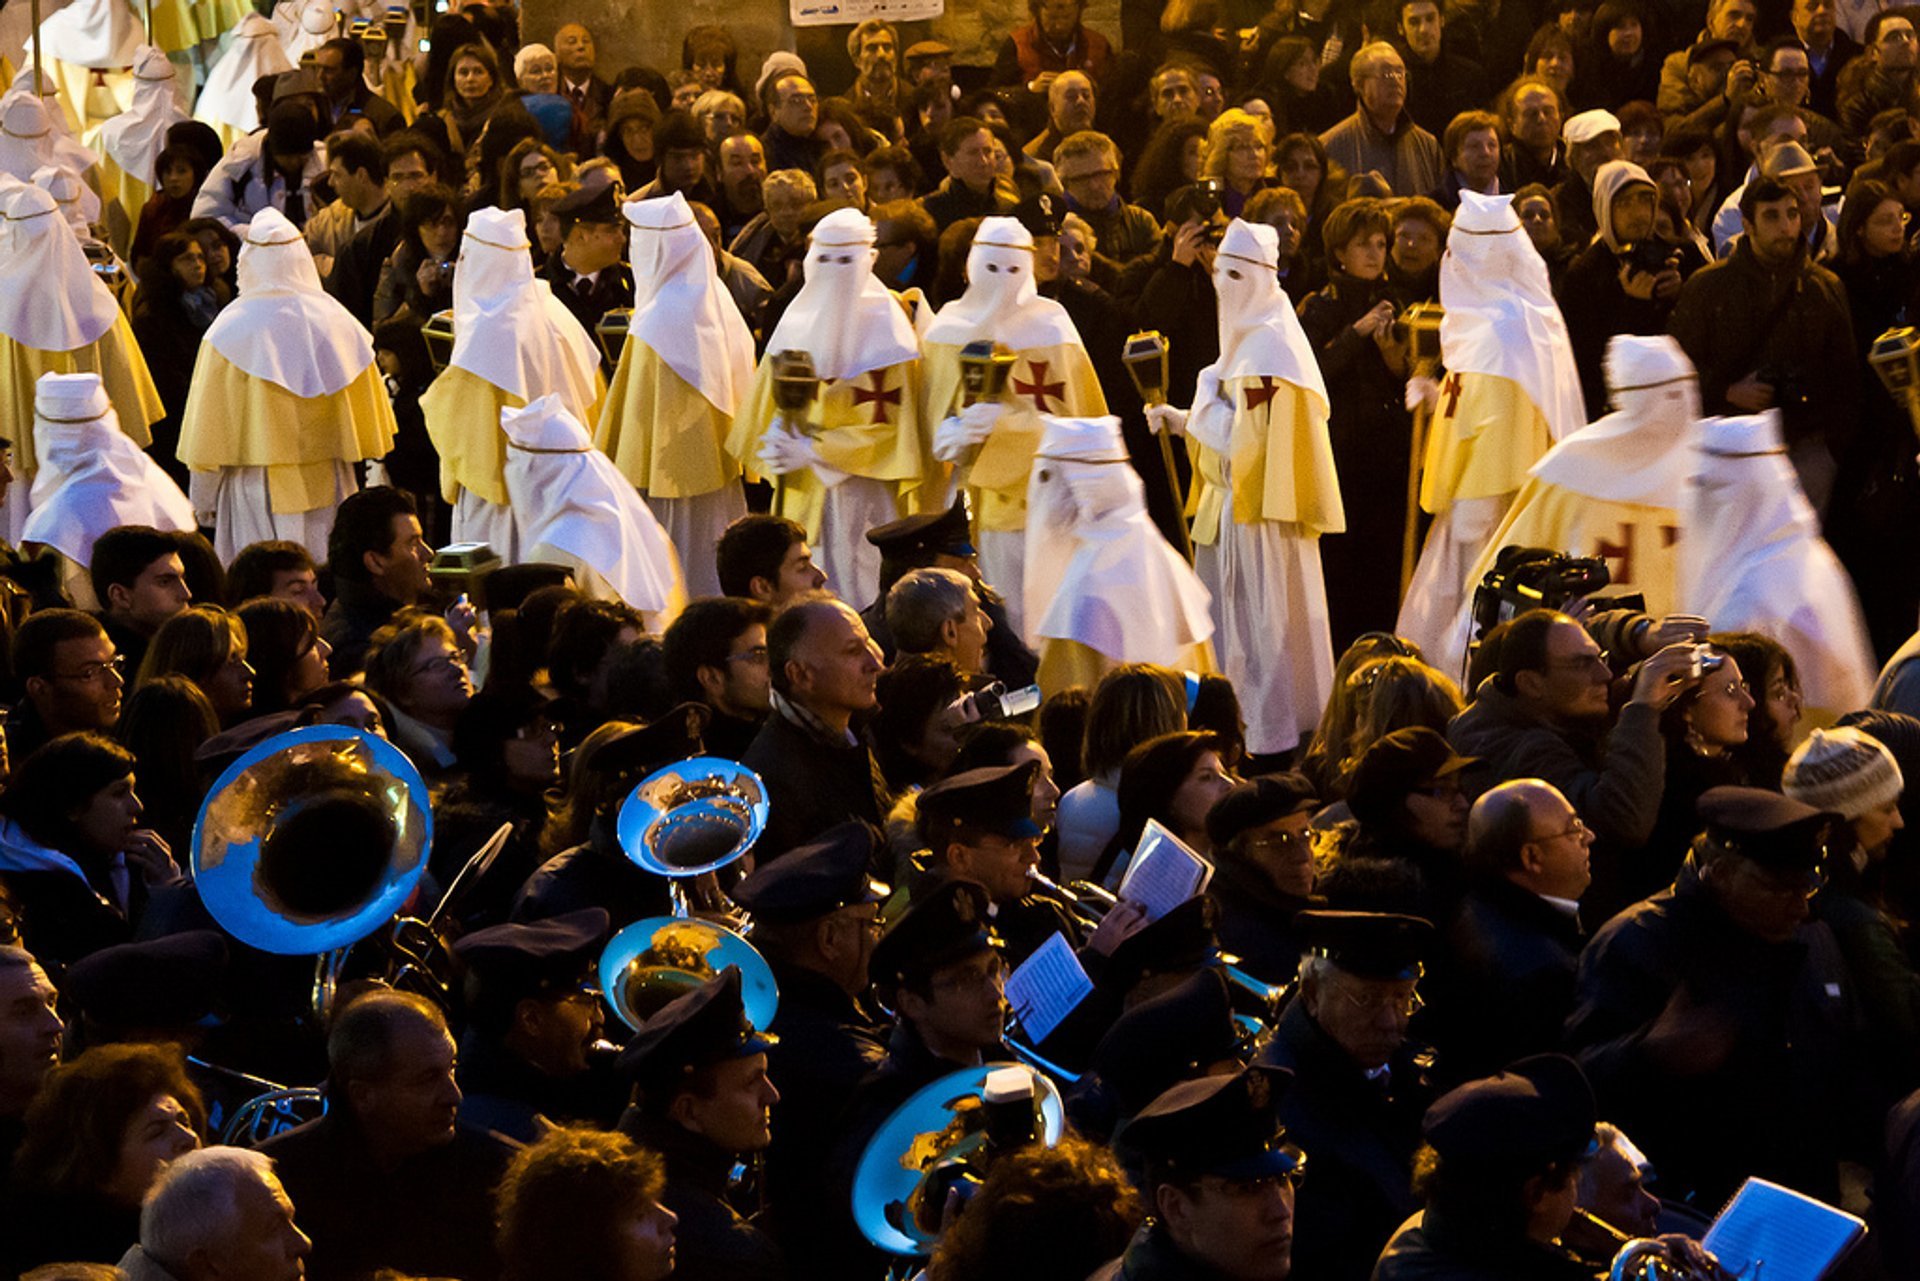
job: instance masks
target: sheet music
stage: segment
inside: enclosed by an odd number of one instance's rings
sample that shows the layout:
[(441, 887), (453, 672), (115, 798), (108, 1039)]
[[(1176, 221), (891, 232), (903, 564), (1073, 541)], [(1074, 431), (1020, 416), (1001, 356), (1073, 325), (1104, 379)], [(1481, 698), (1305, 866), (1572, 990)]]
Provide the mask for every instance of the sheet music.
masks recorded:
[(1744, 1281), (1821, 1281), (1867, 1231), (1865, 1221), (1785, 1187), (1757, 1178), (1748, 1178), (1709, 1229), (1701, 1243), (1718, 1258), (1723, 1267)]
[(1006, 980), (1006, 996), (1022, 1030), (1036, 1047), (1093, 991), (1093, 984), (1064, 935), (1057, 931), (1029, 956)]
[(1212, 865), (1156, 820), (1148, 819), (1118, 892), (1120, 899), (1135, 903), (1143, 909), (1149, 923), (1156, 921), (1187, 900), (1202, 892), (1210, 881)]

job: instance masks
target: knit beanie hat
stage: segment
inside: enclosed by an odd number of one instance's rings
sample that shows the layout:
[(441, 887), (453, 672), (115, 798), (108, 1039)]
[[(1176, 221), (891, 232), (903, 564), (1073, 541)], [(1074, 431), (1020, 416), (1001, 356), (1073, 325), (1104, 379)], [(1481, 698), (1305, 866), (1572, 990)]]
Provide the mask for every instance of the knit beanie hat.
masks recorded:
[(1905, 786), (1900, 770), (1891, 752), (1874, 738), (1857, 729), (1846, 727), (1814, 731), (1793, 753), (1785, 768), (1781, 788), (1788, 797), (1819, 809), (1837, 813), (1849, 820), (1898, 800)]

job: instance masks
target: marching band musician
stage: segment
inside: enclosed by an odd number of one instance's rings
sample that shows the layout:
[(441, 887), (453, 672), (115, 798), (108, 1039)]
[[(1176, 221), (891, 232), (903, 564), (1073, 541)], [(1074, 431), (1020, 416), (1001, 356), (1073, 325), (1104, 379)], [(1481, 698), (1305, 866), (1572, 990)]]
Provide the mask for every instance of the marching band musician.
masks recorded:
[(1069, 1115), (1080, 1132), (1103, 1141), (1110, 1140), (1119, 1128), (1167, 1090), (1189, 1079), (1234, 1073), (1245, 1065), (1227, 980), (1218, 969), (1201, 970), (1169, 990), (1133, 1005), (1117, 1018), (1095, 1048), (1086, 1070), (1067, 1095)]
[(1346, 529), (1327, 425), (1329, 398), (1311, 345), (1277, 277), (1278, 239), (1272, 227), (1235, 220), (1225, 231), (1213, 264), (1221, 358), (1200, 372), (1189, 412), (1159, 405), (1148, 411), (1155, 429), (1185, 432), (1193, 447), (1199, 486), (1194, 502), (1195, 565), (1212, 594), (1219, 633), (1216, 650), (1248, 716), (1246, 746), (1255, 757), (1287, 752), (1312, 731), (1332, 689), (1333, 657), (1318, 537)]
[(335, 510), (358, 489), (352, 464), (383, 457), (390, 451), (398, 428), (368, 332), (320, 284), (311, 252), (297, 228), (275, 209), (254, 214), (238, 259), (240, 295), (219, 314), (204, 336), (181, 420), (179, 458), (191, 471), (190, 493), (197, 511), (215, 526), (215, 547), (225, 563), (250, 543), (278, 539), (299, 542), (318, 561), (326, 559)]
[(684, 1281), (779, 1281), (789, 1273), (779, 1245), (730, 1200), (733, 1170), (739, 1159), (766, 1151), (771, 1139), (770, 1109), (781, 1097), (768, 1077), (768, 1055), (775, 1038), (754, 1028), (745, 1016), (739, 968), (729, 965), (721, 974), (666, 1006), (647, 1020), (620, 1055), (620, 1068), (634, 1083), (634, 1101), (620, 1121), (620, 1130), (665, 1158), (668, 1180), (659, 1201), (677, 1216), (676, 1238), (683, 1246), (674, 1273)]
[[(813, 229), (804, 263), (804, 282), (765, 345), (766, 354), (727, 439), (727, 452), (748, 471), (784, 478), (784, 506), (776, 513), (801, 523), (834, 589), (856, 596), (879, 577), (879, 553), (864, 538), (866, 531), (907, 514), (908, 497), (935, 473), (923, 425), (919, 338), (901, 303), (873, 274), (875, 232), (873, 222), (855, 209), (840, 208), (822, 218)], [(804, 351), (820, 384), (801, 435), (775, 424), (774, 376), (782, 352)]]
[[(923, 354), (927, 421), (939, 421), (933, 435), (935, 458), (966, 468), (962, 485), (974, 494), (983, 577), (1006, 595), (1010, 620), (1017, 634), (1026, 634), (1023, 608), (1027, 488), (1044, 428), (1041, 416), (1092, 417), (1107, 414), (1105, 397), (1073, 323), (1060, 303), (1038, 295), (1033, 235), (1014, 217), (993, 216), (982, 219), (967, 255), (967, 291), (938, 311), (924, 337)], [(1006, 385), (996, 398), (961, 408), (966, 345), (984, 341), (1009, 350), (1014, 362)]]
[(31, 432), (36, 381), (44, 374), (95, 373), (101, 379), (122, 431), (143, 448), (151, 442), (149, 429), (166, 411), (124, 314), (89, 263), (51, 194), (40, 188), (0, 179), (0, 212), (6, 233), (0, 243), (0, 423), (8, 424), (13, 449), (12, 480), (0, 501), (0, 536), (17, 546), (30, 508), (30, 491), (37, 464)]
[(593, 440), (641, 493), (683, 555), (691, 595), (715, 595), (721, 590), (710, 550), (731, 522), (747, 512), (738, 463), (724, 451), (728, 430), (753, 380), (753, 336), (716, 273), (712, 251), (682, 193), (628, 203), (621, 208), (628, 223), (636, 296), (627, 334)]
[(1419, 505), (1435, 517), (1403, 602), (1395, 631), (1433, 654), (1445, 653), (1445, 635), (1469, 590), (1465, 572), (1480, 556), (1534, 464), (1550, 447), (1586, 424), (1585, 406), (1571, 345), (1542, 260), (1506, 196), (1487, 197), (1465, 191), (1440, 268), (1442, 357), (1449, 372), (1440, 386), (1409, 384), (1409, 393), (1437, 397), (1423, 463)]
[(595, 342), (568, 309), (534, 276), (524, 211), (483, 208), (470, 214), (454, 279), (454, 342), (451, 361), (419, 399), (427, 430), (440, 457), (443, 498), (453, 509), (451, 530), (454, 541), (486, 543), (510, 563), (523, 558), (519, 527), (505, 482), (506, 439), (500, 425), (502, 410), (527, 406), (542, 397), (554, 394), (579, 423), (596, 422), (605, 389)]

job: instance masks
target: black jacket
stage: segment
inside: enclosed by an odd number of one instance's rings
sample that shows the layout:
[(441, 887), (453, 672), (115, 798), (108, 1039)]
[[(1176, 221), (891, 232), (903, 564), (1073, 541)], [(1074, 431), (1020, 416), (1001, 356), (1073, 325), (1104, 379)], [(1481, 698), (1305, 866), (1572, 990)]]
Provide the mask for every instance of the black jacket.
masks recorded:
[[(598, 344), (596, 327), (608, 312), (615, 309), (634, 307), (635, 287), (630, 268), (625, 262), (617, 262), (601, 270), (590, 283), (583, 281), (576, 285), (576, 275), (565, 263), (562, 250), (556, 249), (540, 271), (540, 276), (550, 284), (554, 295), (566, 306)], [(602, 365), (610, 371), (611, 366), (602, 350)]]
[(1235, 856), (1216, 854), (1217, 868), (1207, 890), (1219, 907), (1215, 928), (1222, 949), (1239, 958), (1239, 968), (1267, 983), (1286, 983), (1294, 977), (1304, 945), (1293, 924), (1298, 912), (1322, 904), (1281, 893), (1261, 871)]
[(620, 1130), (665, 1157), (667, 1180), (660, 1202), (677, 1217), (675, 1277), (683, 1281), (782, 1281), (789, 1273), (780, 1247), (729, 1199), (742, 1194), (729, 1186), (737, 1155), (674, 1124), (650, 1121), (631, 1108), (620, 1123)]
[(373, 633), (386, 624), (402, 606), (399, 602), (385, 596), (369, 583), (336, 576), (334, 583), (334, 598), (329, 604), (320, 626), (320, 633), (330, 646), (329, 672), (334, 679), (344, 679), (357, 675), (364, 667), (366, 653)]
[(1293, 1256), (1295, 1274), (1304, 1278), (1367, 1281), (1375, 1260), (1397, 1225), (1419, 1205), (1411, 1190), (1411, 1161), (1419, 1140), (1419, 1122), (1432, 1095), (1425, 1078), (1424, 1054), (1408, 1044), (1391, 1060), (1386, 1081), (1373, 1081), (1309, 1016), (1305, 1001), (1296, 997), (1280, 1020), (1264, 1061), (1292, 1069), (1295, 1078), (1281, 1098), (1280, 1117), (1293, 1141), (1308, 1153), (1310, 1173), (1296, 1197)]
[(1523, 1238), (1487, 1241), (1468, 1224), (1464, 1231), (1430, 1211), (1421, 1211), (1399, 1227), (1385, 1248), (1373, 1274), (1373, 1281), (1595, 1281), (1595, 1272), (1562, 1250)]
[(414, 1156), (390, 1171), (376, 1162), (351, 1114), (338, 1104), (326, 1116), (268, 1140), (260, 1150), (275, 1161), (278, 1176), (296, 1206), (299, 1226), (314, 1241), (306, 1272), (311, 1281), (366, 1281), (383, 1267), (420, 1275), (484, 1281), (499, 1272), (494, 1247), (492, 1192), (517, 1146), (498, 1135), (458, 1126), (450, 1143)]
[(853, 745), (823, 742), (776, 710), (762, 727), (741, 762), (759, 774), (766, 784), (771, 808), (767, 829), (755, 849), (761, 862), (789, 851), (839, 823), (858, 817), (879, 827), (889, 807), (888, 790), (873, 755), (864, 739)]
[[(1861, 1132), (1851, 1111), (1863, 1094), (1855, 997), (1837, 943), (1825, 923), (1808, 921), (1790, 943), (1768, 943), (1741, 928), (1727, 915), (1690, 860), (1671, 888), (1635, 905), (1605, 924), (1582, 954), (1566, 1040), (1593, 1083), (1603, 1114), (1630, 1133), (1660, 1171), (1665, 1195), (1706, 1209), (1719, 1204), (1748, 1174), (1769, 1178), (1830, 1201), (1838, 1193), (1837, 1162)], [(1726, 1053), (1717, 1061), (1703, 1048), (1691, 1065), (1662, 1060), (1648, 1044), (1648, 1032), (1672, 1002), (1702, 1034), (1724, 1022)]]
[[(1664, 333), (1674, 300), (1640, 299), (1628, 295), (1619, 278), (1623, 260), (1602, 240), (1595, 240), (1578, 253), (1556, 282), (1555, 291), (1568, 332), (1589, 419), (1596, 419), (1607, 412), (1608, 398), (1604, 375), (1604, 358), (1608, 340), (1615, 334), (1655, 335)], [(1563, 222), (1563, 236), (1569, 235)]]
[(619, 847), (613, 815), (601, 815), (592, 820), (587, 841), (550, 858), (523, 885), (513, 905), (511, 917), (516, 923), (542, 920), (596, 905), (609, 911), (613, 931), (639, 920), (668, 912), (672, 906), (666, 881), (631, 862)]
[(1576, 967), (1585, 936), (1575, 916), (1505, 878), (1488, 878), (1468, 893), (1446, 937), (1446, 964), (1431, 986), (1433, 1021), (1429, 1026), (1449, 1083), (1491, 1075), (1519, 1057), (1558, 1049), (1563, 1023), (1572, 1009)]

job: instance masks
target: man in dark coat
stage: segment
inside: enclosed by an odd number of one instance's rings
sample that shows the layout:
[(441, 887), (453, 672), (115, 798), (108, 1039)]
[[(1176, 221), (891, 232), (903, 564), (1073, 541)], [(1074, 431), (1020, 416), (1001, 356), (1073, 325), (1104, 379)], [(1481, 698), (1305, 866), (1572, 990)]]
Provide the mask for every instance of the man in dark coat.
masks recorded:
[(1829, 927), (1809, 915), (1835, 816), (1758, 789), (1722, 787), (1707, 791), (1697, 804), (1705, 829), (1672, 887), (1612, 918), (1583, 953), (1565, 1041), (1575, 1050), (1609, 1116), (1635, 1137), (1660, 1170), (1665, 1195), (1710, 1210), (1751, 1174), (1830, 1200), (1838, 1195), (1838, 1159), (1859, 1153), (1856, 1109), (1862, 1102), (1857, 1010), (1848, 973)]
[(765, 1164), (772, 1230), (790, 1258), (815, 1258), (818, 1234), (832, 1217), (821, 1175), (822, 1158), (834, 1147), (837, 1123), (862, 1079), (880, 1065), (887, 1055), (887, 1028), (864, 1005), (871, 956), (879, 934), (878, 908), (888, 888), (870, 878), (869, 869), (884, 849), (879, 832), (864, 823), (852, 822), (829, 829), (816, 841), (754, 871), (732, 895), (754, 918), (754, 944), (770, 962), (780, 995), (778, 1011), (768, 1030), (779, 1040), (768, 1052), (768, 1073), (782, 1099), (773, 1107), (773, 1136)]
[(1594, 837), (1553, 785), (1526, 778), (1504, 783), (1480, 797), (1469, 816), (1467, 863), (1474, 882), (1447, 934), (1447, 961), (1435, 993), (1432, 1032), (1447, 1080), (1456, 1082), (1494, 1073), (1518, 1058), (1556, 1048), (1565, 1019), (1572, 1008), (1576, 967), (1585, 936), (1578, 919), (1579, 899), (1591, 880), (1588, 853)]
[[(554, 294), (592, 335), (609, 310), (633, 307), (635, 293), (631, 270), (624, 260), (628, 246), (627, 230), (611, 179), (603, 172), (588, 173), (579, 189), (553, 205), (564, 239), (541, 269), (541, 277), (551, 285)], [(611, 369), (603, 350), (603, 364)]]
[(1294, 1081), (1281, 1101), (1279, 1115), (1291, 1135), (1310, 1155), (1313, 1176), (1301, 1189), (1293, 1256), (1303, 1277), (1365, 1280), (1396, 1226), (1417, 1208), (1410, 1181), (1420, 1118), (1430, 1101), (1424, 1052), (1407, 1038), (1408, 1023), (1420, 1003), (1416, 990), (1435, 932), (1422, 919), (1385, 913), (1303, 912), (1298, 920), (1312, 958), (1261, 1062), (1292, 1070)]
[(753, 1028), (745, 1016), (740, 969), (729, 965), (720, 975), (664, 1007), (640, 1028), (621, 1055), (620, 1066), (635, 1082), (635, 1102), (620, 1122), (621, 1131), (665, 1158), (668, 1182), (659, 1201), (677, 1216), (675, 1274), (685, 1281), (778, 1281), (789, 1274), (780, 1247), (738, 1203), (748, 1196), (731, 1181), (736, 1164), (765, 1151), (771, 1139), (771, 1108), (780, 1098), (767, 1073), (767, 1053), (774, 1041)]
[(497, 1135), (463, 1126), (456, 1118), (462, 1094), (455, 1082), (457, 1050), (439, 1008), (418, 995), (378, 989), (361, 996), (336, 1014), (328, 1036), (329, 1110), (324, 1117), (266, 1141), (260, 1150), (275, 1161), (277, 1173), (297, 1208), (299, 1226), (314, 1242), (306, 1273), (314, 1281), (359, 1281), (383, 1267), (414, 1274), (484, 1281), (499, 1270), (493, 1246), (492, 1191), (517, 1145)]

